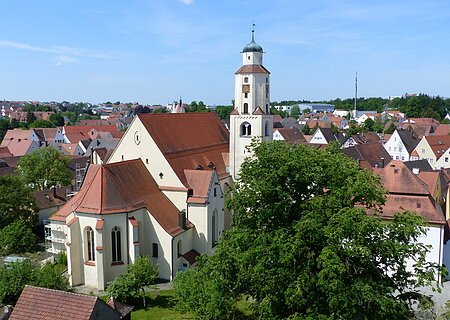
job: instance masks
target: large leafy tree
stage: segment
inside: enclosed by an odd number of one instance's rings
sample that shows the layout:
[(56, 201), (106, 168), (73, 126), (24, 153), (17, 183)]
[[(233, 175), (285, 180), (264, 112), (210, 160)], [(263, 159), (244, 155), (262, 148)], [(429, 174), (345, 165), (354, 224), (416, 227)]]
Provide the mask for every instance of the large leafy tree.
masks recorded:
[[(438, 267), (424, 262), (427, 247), (416, 241), (424, 232), (419, 215), (400, 213), (389, 223), (384, 223), (377, 215), (385, 196), (380, 180), (332, 147), (323, 151), (300, 145), (293, 146), (279, 142), (259, 144), (253, 151), (254, 157), (244, 163), (228, 206), (234, 210), (233, 228), (225, 232), (212, 257), (202, 257), (197, 267), (177, 276), (174, 282), (179, 309), (194, 312), (202, 319), (222, 319), (231, 318), (238, 300), (248, 298), (256, 315), (264, 319), (407, 319), (412, 315), (410, 300), (421, 297), (415, 287), (434, 281)], [(412, 270), (406, 268), (406, 261), (417, 261)]]
[(43, 190), (55, 186), (60, 186), (69, 185), (71, 181), (71, 176), (67, 165), (70, 160), (62, 155), (54, 148), (49, 147), (47, 148), (41, 148), (21, 158), (18, 164), (18, 171), (26, 183), (36, 190)]
[(141, 256), (136, 259), (134, 263), (128, 267), (127, 273), (121, 275), (108, 285), (108, 293), (113, 297), (119, 300), (127, 302), (133, 302), (137, 297), (142, 297), (144, 307), (146, 306), (145, 293), (145, 289), (154, 285), (159, 275), (159, 270), (157, 266), (153, 265), (149, 256)]
[(37, 209), (34, 198), (32, 197), (30, 189), (24, 184), (23, 180), (18, 177), (13, 175), (7, 176), (0, 176), (0, 228), (5, 227), (15, 221), (20, 220), (31, 226), (35, 224), (37, 217), (36, 213), (38, 209)]
[(17, 220), (0, 230), (0, 254), (6, 255), (13, 253), (19, 253), (30, 252), (36, 250), (37, 245), (38, 241), (37, 236), (33, 232), (30, 226), (21, 220)]

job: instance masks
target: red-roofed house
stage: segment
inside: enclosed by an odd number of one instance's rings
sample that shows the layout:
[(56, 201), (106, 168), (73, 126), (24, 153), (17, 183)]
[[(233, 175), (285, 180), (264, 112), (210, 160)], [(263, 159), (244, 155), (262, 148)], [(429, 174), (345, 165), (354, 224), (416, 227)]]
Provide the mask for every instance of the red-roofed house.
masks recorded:
[(415, 175), (402, 161), (397, 160), (393, 160), (384, 168), (377, 168), (372, 171), (380, 176), (383, 185), (388, 191), (386, 201), (382, 208), (381, 217), (387, 220), (392, 219), (395, 213), (401, 211), (409, 211), (417, 214), (423, 217), (428, 224), (425, 229), (426, 233), (419, 238), (418, 241), (430, 246), (430, 250), (427, 254), (426, 262), (433, 262), (440, 265), (444, 264), (450, 267), (450, 243), (446, 245), (445, 230), (447, 225), (446, 218), (441, 207), (435, 200), (430, 192), (436, 188), (434, 178), (421, 176), (426, 182), (422, 181), (419, 176)]

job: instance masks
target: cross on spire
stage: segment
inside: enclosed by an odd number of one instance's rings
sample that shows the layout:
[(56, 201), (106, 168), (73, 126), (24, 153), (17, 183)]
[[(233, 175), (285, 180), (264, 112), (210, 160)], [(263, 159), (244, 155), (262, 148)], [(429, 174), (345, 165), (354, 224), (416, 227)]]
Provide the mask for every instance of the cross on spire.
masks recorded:
[(255, 23), (253, 23), (252, 28), (252, 41), (254, 41), (254, 37), (255, 27)]

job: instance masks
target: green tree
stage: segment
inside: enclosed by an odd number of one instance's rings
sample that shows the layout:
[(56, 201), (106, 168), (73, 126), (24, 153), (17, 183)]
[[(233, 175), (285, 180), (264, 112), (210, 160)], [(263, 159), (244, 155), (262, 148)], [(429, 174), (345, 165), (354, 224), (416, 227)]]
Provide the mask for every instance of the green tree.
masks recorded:
[(33, 285), (46, 288), (60, 290), (65, 291), (69, 291), (69, 287), (70, 288), (68, 279), (62, 275), (62, 269), (60, 265), (56, 264), (47, 263), (41, 268), (36, 270), (36, 274), (33, 281)]
[[(212, 256), (203, 258), (195, 269), (187, 271), (174, 286), (179, 308), (192, 311), (204, 319), (224, 319), (232, 313), (237, 301), (249, 297), (256, 316), (261, 319), (410, 319), (412, 313), (410, 301), (421, 296), (415, 287), (434, 282), (438, 266), (425, 263), (426, 246), (415, 241), (426, 232), (421, 217), (408, 213), (397, 214), (388, 224), (375, 215), (386, 198), (379, 179), (344, 155), (335, 146), (322, 151), (302, 145), (290, 145), (278, 142), (255, 145), (252, 158), (248, 158), (241, 167), (240, 178), (233, 187), (228, 207), (233, 210), (233, 228), (224, 233)], [(415, 261), (412, 272), (406, 266), (406, 261)], [(375, 214), (367, 214), (366, 209)]]
[(290, 115), (296, 119), (298, 119), (300, 114), (300, 109), (298, 105), (294, 105), (291, 109), (291, 111)]
[(35, 121), (37, 120), (37, 119), (33, 112), (31, 111), (27, 111), (26, 121), (28, 125), (29, 125)]
[(396, 131), (396, 126), (392, 121), (389, 125), (384, 131), (385, 134), (390, 134), (394, 133), (395, 129)]
[(12, 129), (14, 129), (19, 127), (19, 122), (16, 118), (12, 118), (9, 124), (9, 128)]
[(37, 236), (33, 232), (30, 226), (21, 220), (17, 220), (0, 230), (0, 254), (7, 255), (12, 253), (21, 254), (19, 253), (31, 252), (36, 250), (38, 241)]
[(34, 266), (30, 261), (26, 260), (22, 262), (17, 262), (0, 266), (0, 300), (5, 304), (15, 304), (25, 285), (32, 285), (52, 289), (68, 291), (69, 289), (69, 284), (67, 279), (62, 275), (60, 266), (51, 264), (47, 264), (41, 268)]
[(6, 133), (10, 127), (10, 123), (8, 119), (6, 118), (1, 118), (0, 121), (0, 141), (3, 140), (4, 137)]
[(374, 131), (375, 121), (370, 118), (367, 118), (364, 123), (363, 126), (366, 130), (372, 132)]
[(219, 117), (220, 119), (224, 120), (228, 118), (229, 118), (230, 113), (233, 111), (233, 106), (217, 106), (216, 111), (215, 111)]
[(30, 190), (24, 183), (22, 179), (14, 175), (9, 175), (7, 176), (0, 176), (0, 226), (4, 227), (18, 220), (21, 220), (31, 227), (35, 224), (37, 217), (36, 213), (38, 210)]
[(301, 129), (302, 133), (305, 135), (309, 135), (311, 134), (311, 130), (308, 124), (304, 124)]
[(71, 176), (67, 166), (70, 159), (61, 155), (55, 148), (50, 147), (46, 148), (40, 148), (33, 152), (23, 157), (19, 160), (17, 170), (26, 183), (36, 190), (43, 190), (52, 186), (62, 186), (69, 185), (71, 181)]
[(14, 305), (23, 289), (27, 284), (31, 284), (35, 278), (36, 274), (36, 268), (27, 260), (23, 262), (18, 262), (0, 266), (0, 300), (5, 304), (9, 304)]
[(144, 307), (146, 306), (145, 293), (145, 289), (155, 284), (155, 282), (159, 275), (159, 271), (157, 266), (153, 265), (149, 256), (142, 256), (137, 258), (133, 264), (129, 265), (127, 273), (121, 275), (111, 282), (108, 288), (108, 291), (111, 296), (120, 300), (130, 302), (134, 299), (140, 296), (142, 297)]
[(64, 126), (64, 116), (60, 113), (53, 113), (55, 114), (51, 114), (49, 118), (50, 122), (52, 122), (54, 126)]
[(36, 120), (28, 126), (30, 127), (28, 128), (53, 128), (56, 126), (51, 122), (47, 120), (39, 119), (37, 120)]

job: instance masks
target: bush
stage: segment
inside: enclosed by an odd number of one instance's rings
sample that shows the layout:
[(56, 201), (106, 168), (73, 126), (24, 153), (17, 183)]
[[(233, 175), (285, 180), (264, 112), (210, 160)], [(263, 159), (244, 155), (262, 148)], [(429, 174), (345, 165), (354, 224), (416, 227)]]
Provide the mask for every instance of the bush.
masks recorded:
[(60, 265), (67, 266), (67, 256), (66, 252), (62, 252), (58, 253), (56, 260), (56, 263)]
[(33, 233), (31, 228), (25, 224), (22, 220), (18, 220), (7, 226), (0, 231), (0, 253), (4, 255), (15, 253), (21, 253), (35, 251), (37, 247), (37, 236)]

